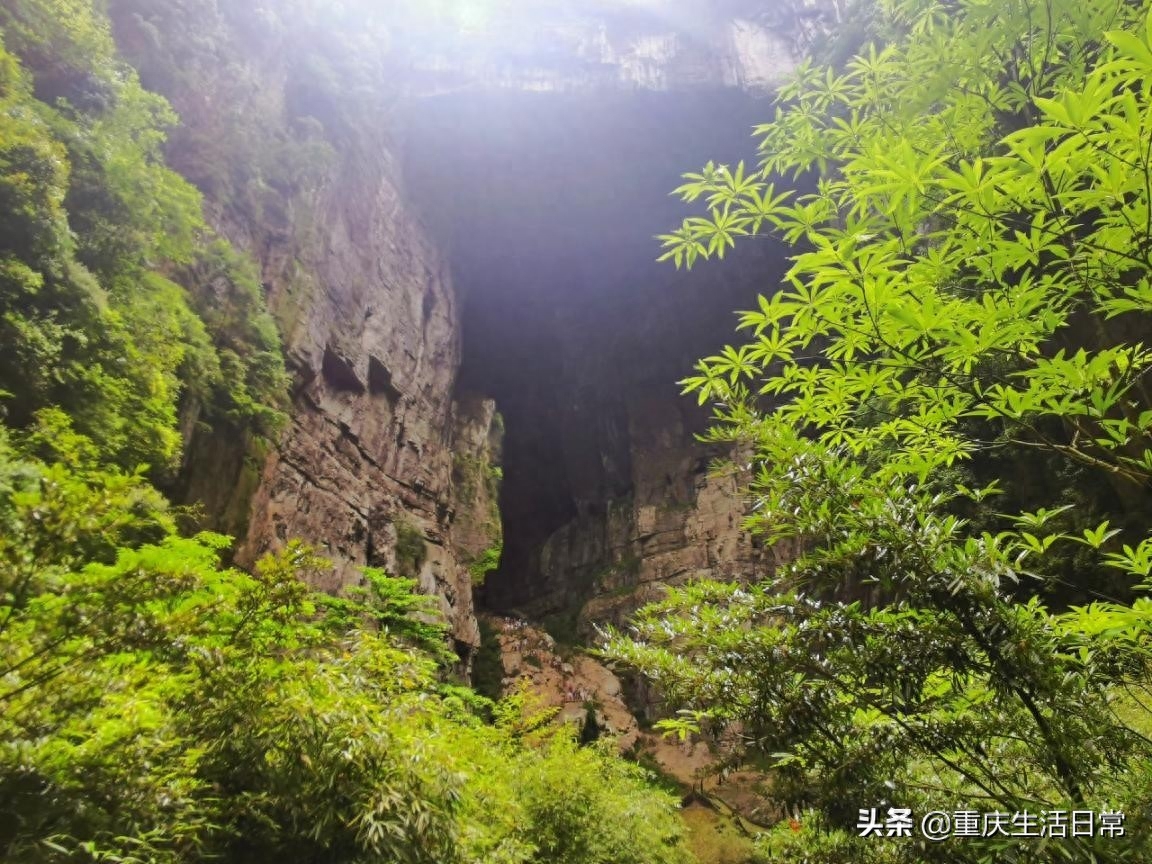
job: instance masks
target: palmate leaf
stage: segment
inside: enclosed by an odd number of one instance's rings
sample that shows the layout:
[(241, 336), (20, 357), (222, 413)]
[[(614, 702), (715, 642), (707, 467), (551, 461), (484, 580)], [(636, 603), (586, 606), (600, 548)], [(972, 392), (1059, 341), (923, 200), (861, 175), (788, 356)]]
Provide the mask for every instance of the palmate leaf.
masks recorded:
[(682, 176), (688, 182), (675, 189), (672, 194), (680, 196), (687, 202), (693, 202), (706, 193), (711, 192), (716, 188), (722, 175), (720, 167), (716, 166), (713, 162), (709, 162), (700, 173), (687, 173)]
[(722, 207), (727, 204), (734, 204), (742, 198), (750, 195), (760, 188), (761, 184), (759, 178), (754, 174), (746, 174), (745, 162), (741, 161), (734, 173), (726, 166), (719, 166), (714, 190), (708, 199), (708, 205), (713, 208)]
[(1137, 61), (1133, 71), (1140, 71), (1146, 74), (1152, 73), (1152, 49), (1147, 38), (1142, 38), (1134, 32), (1115, 30), (1105, 34), (1108, 41), (1118, 49), (1124, 57)]
[(750, 184), (742, 194), (741, 208), (752, 220), (751, 233), (757, 233), (766, 221), (776, 227), (780, 227), (780, 219), (777, 214), (784, 202), (793, 196), (793, 191), (788, 189), (776, 195), (774, 184), (770, 183), (764, 184)]
[[(1143, 686), (1149, 673), (1151, 621), (1134, 603), (1084, 606), (1065, 616), (1050, 613), (1038, 595), (1127, 591), (1152, 579), (1152, 539), (1141, 540), (1152, 482), (1152, 415), (1140, 316), (1152, 308), (1152, 200), (1147, 145), (1152, 129), (1152, 21), (1145, 6), (1089, 0), (996, 3), (895, 0), (875, 12), (887, 47), (869, 47), (838, 72), (807, 63), (784, 89), (773, 120), (756, 128), (759, 172), (733, 172), (709, 192), (727, 209), (684, 221), (703, 258), (719, 257), (741, 233), (723, 227), (734, 217), (796, 246), (785, 281), (739, 317), (746, 342), (702, 360), (685, 386), (713, 406), (718, 425), (707, 440), (740, 442), (752, 451), (749, 528), (771, 542), (792, 541), (775, 579), (755, 586), (748, 617), (733, 619), (731, 598), (679, 595), (641, 618), (629, 661), (652, 673), (673, 706), (737, 719), (754, 755), (794, 754), (776, 766), (772, 794), (842, 816), (889, 782), (910, 801), (926, 783), (955, 791), (956, 801), (1080, 800), (1140, 783), (1124, 766), (1147, 757), (1148, 749), (1113, 710), (1128, 685)], [(786, 177), (822, 175), (787, 200), (776, 191)], [(989, 509), (990, 471), (1006, 473), (999, 513)], [(870, 616), (835, 601), (840, 592), (867, 592)], [(803, 844), (794, 860), (857, 860)], [(1045, 864), (1099, 853), (1083, 848), (1037, 853)], [(1125, 505), (1102, 503), (1092, 489), (1124, 489)], [(925, 861), (947, 861), (949, 852), (921, 848)], [(975, 849), (973, 860), (994, 860), (997, 849)], [(1014, 460), (1052, 475), (1031, 477)]]

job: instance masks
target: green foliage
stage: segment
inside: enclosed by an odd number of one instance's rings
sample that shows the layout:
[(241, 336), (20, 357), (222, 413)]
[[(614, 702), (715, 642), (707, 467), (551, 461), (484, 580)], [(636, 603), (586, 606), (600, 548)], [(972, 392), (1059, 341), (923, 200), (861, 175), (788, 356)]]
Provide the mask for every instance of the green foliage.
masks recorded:
[(497, 725), (485, 726), (475, 713), (487, 703), (467, 691), (438, 684), (434, 658), (421, 649), (443, 644), (444, 630), (428, 623), (426, 600), (410, 594), (411, 583), (369, 570), (364, 588), (341, 600), (315, 595), (304, 582), (329, 566), (297, 543), (261, 562), (253, 574), (219, 567), (227, 537), (177, 537), (163, 501), (140, 476), (99, 468), (95, 447), (54, 418), (55, 464), (18, 457), (5, 434), (0, 434), (0, 812), (0, 856), (12, 862), (264, 860), (387, 861), (472, 864), (545, 862), (661, 864), (686, 861), (672, 802), (648, 787), (642, 774), (601, 750), (582, 749), (519, 698), (496, 707)]
[[(791, 808), (810, 808), (798, 832), (778, 830), (763, 848), (768, 861), (1135, 861), (1148, 856), (1146, 837), (1080, 838), (1028, 847), (992, 840), (937, 845), (856, 838), (853, 829), (859, 809), (889, 802), (915, 810), (1147, 809), (1147, 682), (1152, 671), (1152, 604), (1098, 595), (1094, 575), (1110, 567), (1133, 589), (1152, 587), (1147, 520), (1152, 469), (1152, 399), (1145, 383), (1152, 357), (1142, 338), (1150, 311), (1151, 248), (1152, 24), (1145, 4), (1019, 0), (1003, 3), (885, 0), (873, 22), (884, 43), (867, 47), (840, 70), (802, 65), (770, 121), (757, 129), (761, 158), (757, 167), (708, 164), (677, 191), (708, 208), (665, 237), (666, 257), (680, 266), (723, 255), (743, 237), (769, 230), (797, 247), (784, 286), (739, 318), (750, 339), (701, 361), (685, 389), (717, 407), (712, 441), (748, 441), (756, 450), (750, 528), (772, 540), (792, 539), (802, 554), (770, 578), (746, 588), (703, 583), (679, 589), (638, 617), (634, 638), (613, 637), (608, 651), (652, 676), (682, 712), (663, 726), (679, 733), (740, 725), (750, 762), (772, 771), (774, 795)], [(1067, 609), (1048, 608), (1072, 552), (1082, 565), (1077, 588), (1097, 600)], [(1017, 461), (1056, 472), (1070, 484), (1047, 498), (1044, 484), (988, 475)], [(1084, 488), (1105, 483), (1115, 494), (1090, 498)], [(802, 191), (778, 189), (782, 176), (802, 181)]]
[[(712, 864), (757, 864), (761, 860), (755, 857), (752, 836), (738, 818), (701, 804), (693, 804), (682, 810), (682, 816), (689, 828), (689, 845), (698, 860)], [(798, 857), (796, 861), (804, 860)]]
[[(259, 229), (289, 230), (302, 247), (311, 243), (308, 215), (314, 205), (298, 206), (300, 199), (313, 196), (329, 172), (335, 154), (315, 109), (299, 91), (312, 85), (305, 71), (326, 65), (327, 41), (337, 26), (335, 14), (320, 22), (318, 3), (283, 0), (254, 9), (162, 0), (116, 0), (108, 5), (117, 36), (147, 86), (192, 107), (203, 103), (188, 96), (209, 88), (228, 109), (197, 108), (192, 124), (176, 133), (169, 149), (184, 175), (216, 203), (238, 214)], [(252, 51), (255, 46), (276, 46), (288, 58), (291, 70), (289, 85), (291, 123), (283, 129), (282, 106), (264, 101), (265, 91), (255, 79)], [(336, 80), (328, 97), (334, 106), (353, 102), (364, 92), (378, 89), (360, 80), (353, 87)], [(360, 50), (351, 51), (350, 38), (336, 55), (346, 62), (360, 61)]]
[(423, 533), (417, 527), (402, 519), (395, 523), (396, 537), (395, 552), (398, 571), (406, 577), (414, 579), (418, 577), (426, 559), (427, 549)]
[(483, 489), (493, 501), (498, 498), (500, 486), (503, 479), (503, 472), (501, 466), (492, 464), (479, 456), (458, 452), (453, 454), (453, 480), (459, 490), (460, 497), (465, 500), (475, 499)]
[(771, 830), (757, 839), (755, 854), (752, 859), (757, 864), (844, 864), (893, 864), (900, 859), (893, 855), (893, 844), (881, 842), (870, 844), (860, 844), (853, 833), (828, 825), (818, 814), (808, 811), (802, 819), (781, 821)]
[[(561, 861), (579, 864), (671, 864), (690, 860), (682, 848), (683, 827), (675, 815), (675, 799), (652, 791), (640, 797), (635, 791), (646, 787), (645, 772), (615, 756), (613, 743), (581, 748), (571, 738), (559, 736), (535, 757), (521, 762), (517, 786), (522, 797), (526, 836), (537, 850), (533, 861), (544, 862)], [(621, 820), (621, 813), (629, 813), (630, 819)]]
[(561, 646), (574, 646), (580, 644), (579, 626), (580, 622), (579, 608), (570, 608), (547, 614), (540, 621), (541, 627)]
[(207, 389), (203, 398), (219, 418), (239, 428), (249, 427), (259, 435), (274, 437), (287, 421), (283, 411), (289, 381), (282, 357), (280, 339), (275, 323), (266, 308), (263, 290), (254, 264), (222, 239), (201, 245), (191, 262), (180, 273), (181, 282), (188, 285), (191, 303), (211, 334), (218, 360), (218, 372), (192, 381)]
[(488, 574), (499, 567), (503, 549), (502, 540), (486, 549), (468, 567), (473, 586), (482, 586)]
[[(978, 449), (965, 420), (987, 420), (1007, 442), (1050, 447), (1078, 461), (1138, 480), (1148, 473), (1141, 447), (1148, 424), (1129, 412), (1151, 358), (1141, 343), (1123, 341), (1122, 318), (1150, 311), (1140, 292), (1149, 264), (1136, 252), (1150, 242), (1142, 212), (1147, 174), (1141, 123), (1151, 101), (1136, 45), (1146, 36), (1111, 28), (1125, 25), (1125, 6), (1060, 2), (1049, 3), (1051, 24), (1028, 23), (1037, 10), (1022, 0), (994, 13), (970, 3), (944, 17), (932, 3), (888, 3), (891, 25), (913, 28), (904, 41), (857, 56), (842, 75), (804, 67), (784, 92), (776, 120), (759, 128), (762, 166), (756, 171), (709, 164), (679, 190), (687, 200), (706, 199), (710, 216), (689, 218), (677, 234), (666, 236), (667, 257), (681, 264), (724, 252), (738, 237), (769, 228), (791, 241), (811, 246), (795, 256), (786, 287), (740, 318), (755, 340), (702, 362), (687, 384), (705, 402), (751, 394), (771, 397), (778, 406), (764, 422), (818, 433), (822, 445), (844, 447), (859, 459), (879, 453), (876, 468), (894, 483), (924, 477)], [(816, 192), (800, 196), (775, 190), (774, 174), (800, 174), (826, 169)], [(1021, 52), (1021, 32), (1046, 44), (1046, 55), (1002, 69), (986, 59)], [(1052, 436), (1046, 420), (1067, 423), (1071, 434)], [(1092, 315), (1095, 327), (1074, 327), (1076, 316)]]
[(502, 696), (502, 683), (505, 676), (498, 633), (487, 618), (481, 616), (478, 620), (480, 639), (480, 645), (473, 659), (472, 674), (473, 685), (478, 693), (494, 701)]
[[(184, 860), (190, 855), (276, 857), (307, 848), (382, 855), (417, 844), (428, 850), (416, 860), (438, 861), (450, 842), (455, 780), (446, 768), (422, 766), (427, 744), (407, 717), (420, 709), (406, 694), (430, 682), (431, 664), (373, 633), (339, 627), (317, 615), (317, 603), (298, 576), (318, 563), (297, 546), (263, 563), (254, 575), (218, 569), (217, 556), (226, 540), (208, 535), (186, 540), (171, 534), (159, 502), (140, 478), (13, 461), (5, 448), (3, 512), (12, 531), (4, 532), (0, 656), (4, 674), (0, 791), (8, 821), (0, 839), (7, 860)], [(334, 795), (328, 777), (341, 776), (340, 792)], [(390, 778), (390, 789), (380, 787), (381, 770)]]
[[(175, 468), (182, 444), (177, 413), (183, 400), (203, 403), (207, 419), (228, 419), (266, 435), (275, 431), (286, 384), (278, 339), (250, 269), (235, 253), (210, 273), (205, 262), (220, 262), (226, 245), (209, 239), (197, 191), (163, 163), (164, 132), (177, 121), (165, 100), (142, 89), (134, 72), (119, 60), (100, 6), (81, 0), (21, 0), (0, 8), (0, 311), (0, 340), (5, 346), (0, 375), (8, 424), (26, 428), (40, 408), (62, 407), (82, 433), (100, 443), (104, 459), (128, 469), (146, 463), (161, 479)], [(173, 276), (197, 288), (189, 294), (172, 280)], [(244, 304), (219, 302), (243, 296)]]
[(342, 628), (370, 624), (377, 630), (388, 635), (402, 644), (420, 651), (447, 665), (456, 658), (446, 649), (447, 631), (439, 621), (439, 609), (434, 599), (416, 593), (418, 580), (392, 577), (379, 568), (363, 568), (362, 585), (345, 590), (340, 597), (324, 597), (319, 600), (329, 619)]
[[(846, 535), (840, 548), (820, 547), (772, 580), (747, 588), (704, 583), (678, 590), (637, 618), (635, 640), (618, 639), (608, 647), (615, 656), (641, 668), (684, 711), (663, 725), (667, 730), (717, 731), (739, 720), (749, 749), (747, 760), (773, 771), (773, 795), (786, 805), (815, 807), (830, 826), (851, 830), (859, 808), (884, 800), (925, 811), (960, 809), (975, 803), (1013, 812), (1040, 801), (1045, 809), (1107, 807), (1124, 788), (1122, 779), (1132, 759), (1149, 757), (1147, 741), (1114, 712), (1117, 699), (1144, 686), (1152, 669), (1148, 640), (1152, 603), (1143, 599), (1131, 607), (1103, 603), (1054, 615), (1037, 602), (1013, 603), (996, 586), (1011, 575), (1011, 557), (959, 538), (955, 518), (931, 516), (914, 496), (887, 496), (862, 519), (829, 517), (824, 524)], [(810, 592), (832, 583), (875, 584), (882, 579), (899, 600), (875, 606), (817, 599)], [(1111, 855), (1127, 854), (1122, 841), (1108, 842)], [(949, 848), (940, 860), (968, 860)], [(1087, 861), (1090, 841), (1073, 856)], [(938, 860), (919, 849), (914, 860)], [(992, 854), (973, 843), (970, 854)]]

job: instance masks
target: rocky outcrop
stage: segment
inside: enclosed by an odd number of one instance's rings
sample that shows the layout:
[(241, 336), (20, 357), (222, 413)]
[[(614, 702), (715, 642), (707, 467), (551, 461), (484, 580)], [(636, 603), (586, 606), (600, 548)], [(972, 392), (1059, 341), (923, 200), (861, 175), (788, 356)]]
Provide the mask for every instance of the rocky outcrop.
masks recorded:
[(577, 634), (583, 639), (593, 638), (592, 626), (607, 623), (622, 627), (637, 609), (660, 598), (664, 586), (677, 586), (694, 579), (747, 580), (770, 571), (775, 558), (741, 528), (746, 508), (740, 482), (748, 478), (735, 467), (711, 470), (701, 462), (699, 449), (676, 424), (646, 432), (657, 432), (657, 441), (640, 433), (632, 440), (633, 490), (628, 496), (610, 502), (608, 520), (580, 520), (560, 530), (547, 541), (540, 556), (543, 581), (554, 584), (561, 574), (576, 574), (588, 584), (588, 597), (577, 617)]
[(456, 19), (456, 27), (435, 26), (427, 19), (410, 21), (398, 41), (409, 92), (420, 96), (463, 90), (503, 88), (537, 93), (642, 89), (680, 92), (737, 88), (768, 93), (777, 87), (816, 37), (843, 14), (844, 0), (775, 0), (721, 0), (702, 4), (696, 0), (661, 0), (630, 4), (591, 1), (575, 4), (555, 2), (479, 6)]
[[(665, 735), (635, 717), (625, 699), (624, 686), (619, 677), (595, 658), (558, 643), (549, 634), (518, 618), (494, 617), (487, 620), (498, 650), (502, 670), (501, 693), (507, 696), (525, 691), (538, 707), (555, 711), (554, 722), (568, 725), (586, 740), (594, 736), (612, 740), (622, 754), (658, 771), (690, 793), (709, 801), (711, 807), (718, 807), (758, 824), (771, 824), (783, 816), (772, 806), (762, 772), (738, 770), (739, 735), (733, 730), (717, 740), (708, 741), (695, 734), (682, 738)], [(716, 770), (721, 763), (727, 765), (721, 772)]]
[(559, 645), (551, 635), (515, 617), (496, 616), (489, 619), (504, 675), (500, 683), (501, 695), (510, 695), (524, 687), (534, 694), (541, 707), (556, 709), (556, 720), (581, 728), (588, 720), (596, 723), (596, 733), (613, 738), (622, 751), (632, 748), (642, 734), (636, 720), (624, 702), (621, 682), (611, 671), (591, 657)]
[(313, 545), (335, 564), (324, 589), (335, 590), (359, 580), (361, 566), (374, 566), (418, 580), (424, 592), (437, 596), (463, 654), (478, 643), (469, 571), (470, 556), (500, 536), (489, 488), (466, 487), (453, 467), (466, 463), (485, 473), (495, 453), (489, 434), (495, 412), (491, 402), (456, 389), (461, 357), (460, 303), (448, 262), (415, 215), (395, 158), (394, 117), (382, 102), (389, 94), (386, 75), (373, 79), (372, 105), (357, 104), (358, 91), (339, 76), (371, 74), (371, 69), (342, 70), (334, 45), (353, 45), (362, 34), (310, 28), (276, 4), (254, 9), (145, 5), (123, 0), (113, 6), (119, 41), (148, 85), (165, 93), (183, 119), (169, 140), (169, 160), (203, 190), (213, 227), (259, 262), (267, 302), (281, 326), (292, 382), (289, 425), (272, 447), (261, 447), (225, 426), (198, 429), (188, 447), (183, 497), (202, 504), (212, 525), (238, 535), (237, 559), (246, 564), (298, 537)]
[[(734, 475), (709, 476), (712, 452), (694, 439), (708, 417), (680, 398), (675, 383), (702, 356), (731, 338), (732, 312), (774, 283), (784, 252), (769, 242), (717, 269), (686, 275), (653, 265), (656, 235), (682, 214), (665, 203), (680, 174), (712, 159), (756, 158), (745, 132), (769, 110), (762, 100), (840, 10), (836, 0), (687, 2), (531, 4), (512, 17), (445, 26), (417, 2), (388, 15), (278, 0), (249, 4), (112, 2), (118, 39), (148, 85), (168, 96), (183, 119), (169, 141), (169, 160), (204, 191), (214, 227), (260, 263), (264, 289), (283, 333), (293, 383), (289, 426), (275, 442), (261, 442), (220, 427), (193, 433), (180, 495), (202, 504), (212, 525), (237, 535), (243, 563), (301, 536), (334, 560), (330, 590), (354, 581), (365, 564), (414, 577), (441, 602), (463, 652), (478, 643), (469, 566), (498, 542), (504, 515), (504, 560), (485, 588), (486, 603), (564, 618), (575, 636), (595, 621), (618, 621), (665, 586), (700, 575), (741, 579), (773, 563), (741, 530), (742, 504)], [(492, 399), (508, 422), (507, 440), (500, 442)]]

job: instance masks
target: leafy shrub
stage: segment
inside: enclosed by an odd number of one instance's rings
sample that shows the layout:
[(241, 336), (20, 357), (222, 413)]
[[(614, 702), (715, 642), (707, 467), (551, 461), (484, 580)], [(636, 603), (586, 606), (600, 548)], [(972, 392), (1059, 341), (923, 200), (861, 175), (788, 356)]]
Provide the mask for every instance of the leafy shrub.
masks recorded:
[[(580, 750), (567, 734), (526, 715), (516, 699), (492, 711), (481, 697), (440, 683), (436, 660), (448, 661), (445, 630), (429, 623), (430, 600), (411, 594), (412, 583), (367, 570), (365, 586), (340, 599), (314, 594), (305, 583), (329, 565), (297, 543), (247, 573), (218, 565), (228, 539), (209, 534), (179, 538), (164, 501), (142, 477), (100, 467), (98, 450), (58, 413), (47, 417), (21, 448), (53, 452), (54, 464), (19, 456), (0, 427), (0, 727), (0, 856), (12, 862), (253, 860), (400, 861), (431, 864), (564, 861), (580, 864), (683, 862), (672, 804), (606, 752)], [(493, 712), (501, 721), (486, 726), (479, 717)]]
[(494, 701), (501, 697), (502, 683), (505, 673), (497, 632), (486, 618), (481, 617), (479, 621), (480, 645), (473, 660), (472, 677), (473, 685), (478, 693)]
[(397, 567), (401, 574), (409, 578), (415, 578), (419, 576), (427, 555), (427, 549), (423, 533), (417, 527), (402, 519), (395, 523), (397, 538), (395, 548)]
[(78, 430), (101, 443), (103, 458), (129, 470), (148, 464), (157, 478), (168, 478), (177, 466), (182, 445), (178, 416), (182, 402), (199, 401), (207, 420), (225, 420), (268, 436), (278, 429), (287, 385), (278, 337), (263, 305), (263, 296), (250, 264), (206, 230), (198, 191), (165, 165), (162, 144), (176, 117), (163, 99), (142, 89), (135, 73), (118, 58), (102, 8), (88, 1), (24, 0), (0, 8), (0, 335), (6, 351), (0, 361), (0, 389), (8, 394), (4, 406), (9, 425), (26, 428), (38, 410), (54, 405), (68, 413)]
[[(854, 836), (858, 810), (887, 803), (926, 810), (1104, 810), (1120, 799), (1145, 812), (1149, 705), (1143, 696), (1152, 666), (1152, 540), (1146, 536), (1152, 477), (1152, 401), (1145, 383), (1152, 359), (1142, 339), (1152, 307), (1150, 248), (1148, 130), (1152, 28), (1146, 4), (1062, 0), (997, 3), (887, 0), (876, 5), (876, 40), (838, 70), (804, 63), (781, 93), (776, 117), (759, 128), (759, 166), (707, 164), (678, 190), (708, 208), (665, 237), (666, 257), (681, 266), (725, 253), (743, 237), (770, 230), (797, 248), (784, 284), (740, 317), (749, 339), (702, 361), (684, 387), (717, 408), (713, 441), (744, 442), (756, 452), (748, 527), (771, 541), (789, 539), (801, 554), (774, 574), (746, 587), (703, 582), (677, 590), (639, 616), (634, 638), (614, 638), (609, 651), (646, 672), (682, 711), (665, 728), (712, 732), (739, 723), (749, 762), (772, 770), (773, 793), (785, 806), (810, 809), (799, 833), (779, 828), (763, 847), (769, 861), (1133, 861), (1148, 857), (1146, 837), (1081, 837), (1024, 847), (1019, 840), (890, 843)], [(1074, 589), (1092, 601), (1072, 608), (1050, 605), (1070, 559), (1084, 562)], [(989, 475), (1018, 463), (1048, 469), (1073, 489)], [(779, 190), (782, 177), (808, 177), (807, 191)], [(1119, 593), (1102, 592), (1097, 573), (1115, 572)], [(1113, 494), (1087, 495), (1089, 484)]]
[(502, 540), (486, 549), (469, 565), (469, 572), (473, 586), (479, 587), (484, 584), (487, 574), (499, 568), (501, 558), (503, 550)]

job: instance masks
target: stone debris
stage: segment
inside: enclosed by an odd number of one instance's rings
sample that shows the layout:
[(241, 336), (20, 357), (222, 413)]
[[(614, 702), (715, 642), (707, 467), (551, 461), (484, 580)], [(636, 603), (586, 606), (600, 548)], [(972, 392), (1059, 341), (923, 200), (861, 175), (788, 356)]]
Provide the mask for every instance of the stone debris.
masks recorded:
[(507, 693), (526, 681), (544, 705), (559, 708), (559, 722), (584, 724), (588, 705), (592, 706), (602, 735), (615, 737), (622, 751), (632, 748), (641, 733), (635, 718), (623, 702), (620, 682), (612, 672), (594, 659), (581, 654), (562, 655), (553, 637), (521, 619), (505, 617), (491, 619), (499, 641), (505, 676), (502, 683)]
[(511, 693), (525, 681), (543, 705), (559, 709), (558, 721), (580, 726), (585, 722), (588, 705), (592, 706), (602, 736), (615, 737), (621, 752), (643, 753), (667, 775), (690, 789), (721, 800), (734, 811), (761, 825), (776, 820), (763, 787), (764, 777), (760, 773), (733, 771), (713, 772), (719, 758), (707, 742), (694, 738), (684, 741), (668, 738), (656, 732), (642, 729), (626, 702), (620, 679), (603, 664), (575, 649), (560, 648), (549, 634), (521, 618), (492, 616), (489, 620), (498, 638), (505, 675), (501, 683), (505, 694)]

